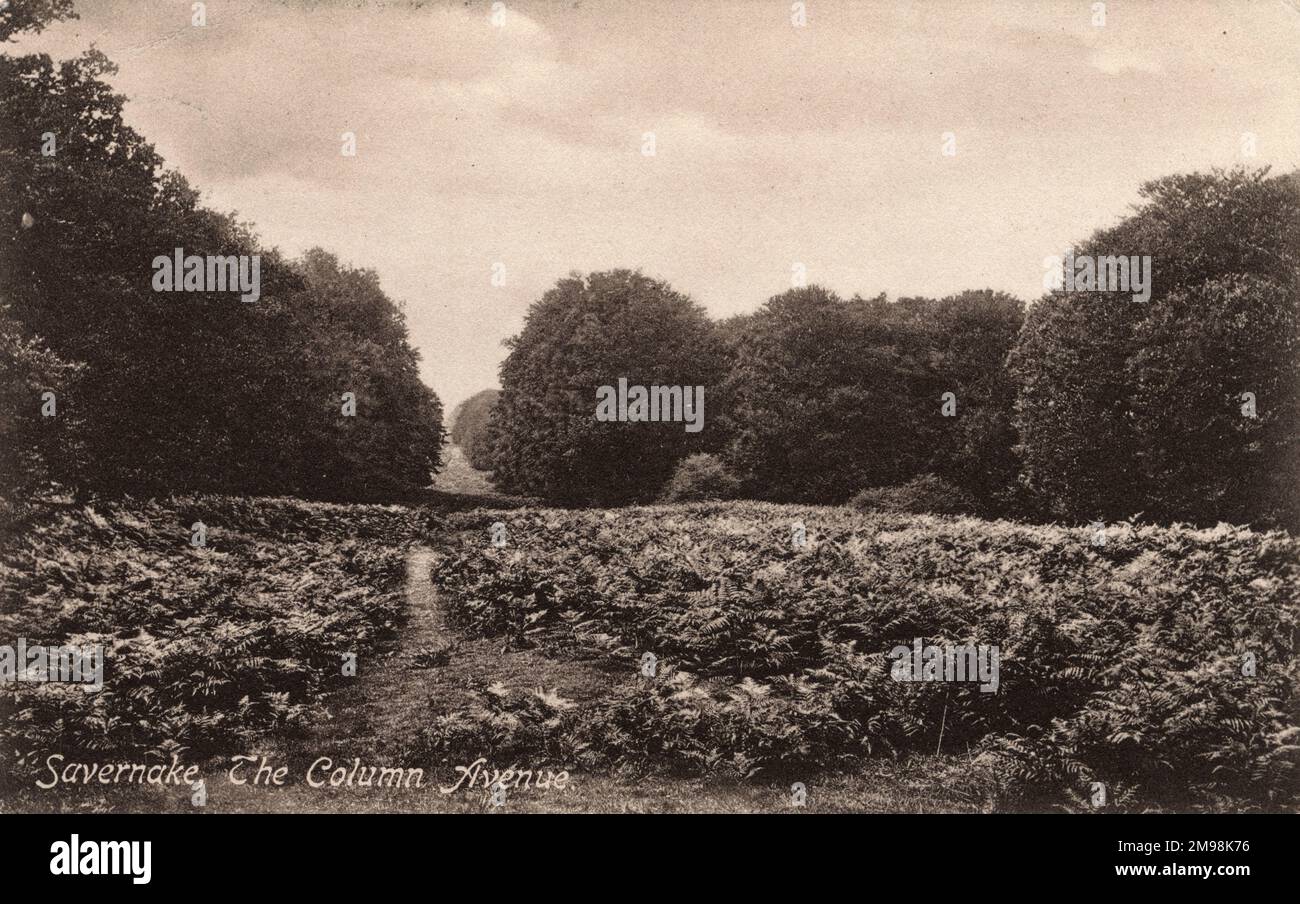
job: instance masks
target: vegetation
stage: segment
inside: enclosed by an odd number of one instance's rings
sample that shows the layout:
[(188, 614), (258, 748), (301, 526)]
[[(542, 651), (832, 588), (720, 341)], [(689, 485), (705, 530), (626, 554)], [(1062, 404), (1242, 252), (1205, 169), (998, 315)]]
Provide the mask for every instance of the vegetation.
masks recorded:
[(1059, 518), (1123, 518), (1139, 512), (1154, 520), (1186, 520), (1201, 523), (1266, 521), (1300, 525), (1300, 490), (1293, 476), (1300, 471), (1300, 175), (1269, 177), (1266, 171), (1234, 171), (1163, 178), (1143, 186), (1144, 205), (1117, 226), (1097, 233), (1076, 252), (1094, 255), (1150, 254), (1153, 267), (1151, 301), (1141, 303), (1110, 293), (1052, 293), (1032, 308), (1009, 365), (1019, 388), (1015, 416), (1026, 484)]
[[(874, 775), (879, 760), (916, 763), (933, 784), (958, 766), (987, 807), (1079, 808), (1099, 780), (1118, 809), (1293, 809), (1300, 804), (1296, 641), (1300, 545), (1287, 535), (1236, 528), (1137, 527), (1110, 534), (1101, 546), (1087, 530), (759, 503), (713, 503), (604, 512), (485, 510), (435, 517), (420, 509), (201, 496), (130, 505), (53, 505), (0, 541), (0, 631), (36, 643), (102, 643), (108, 648), (105, 689), (95, 694), (58, 684), (6, 684), (0, 742), (7, 780), (22, 788), (53, 752), (70, 760), (217, 763), (269, 734), (293, 739), (320, 720), (332, 691), (344, 687), (343, 653), (356, 653), (362, 679), (404, 620), (404, 551), (414, 539), (434, 546), (433, 575), (457, 638), (435, 650), (409, 649), (407, 681), (432, 682), (434, 707), (417, 727), (408, 715), (381, 741), (413, 763), (436, 768), (480, 758), (576, 770), (599, 785), (602, 775), (651, 775), (649, 788), (707, 777), (785, 787), (792, 780), (835, 784), (839, 775)], [(928, 643), (994, 643), (1001, 649), (998, 693), (982, 693), (975, 682), (894, 682), (888, 652), (921, 637)], [(200, 519), (209, 526), (206, 547), (190, 546), (190, 527)], [(508, 546), (492, 546), (490, 524), (506, 523)], [(795, 521), (806, 525), (806, 545), (791, 542)], [(512, 682), (539, 668), (549, 672), (534, 684)]]
[(1012, 297), (990, 291), (970, 292), (941, 300), (907, 298), (891, 304), (884, 298), (843, 300), (821, 287), (808, 287), (773, 297), (755, 314), (733, 319), (727, 326), (731, 349), (724, 427), (728, 464), (735, 469), (750, 497), (784, 501), (843, 502), (858, 488), (892, 485), (932, 470), (966, 489), (989, 511), (1004, 505), (1016, 472), (1010, 421), (1013, 392), (1002, 365), (1020, 327), (1024, 305)]
[[(232, 213), (214, 212), (124, 119), (108, 59), (94, 51), (77, 59), (0, 55), (0, 635), (34, 644), (101, 644), (108, 650), (104, 689), (27, 682), (0, 685), (0, 790), (14, 791), (49, 754), (205, 762), (320, 723), (353, 653), (364, 670), (405, 625), (406, 548), (416, 539), (433, 545), (433, 577), (457, 636), (479, 656), (466, 666), (454, 644), (423, 644), (400, 659), (422, 678), (389, 675), (387, 689), (434, 700), (421, 722), (396, 716), (373, 740), (437, 764), (486, 758), (580, 768), (601, 781), (628, 774), (753, 782), (819, 776), (829, 782), (931, 757), (930, 784), (987, 783), (997, 807), (1076, 807), (1100, 781), (1117, 809), (1293, 810), (1300, 806), (1299, 540), (1276, 528), (1300, 526), (1300, 175), (1241, 170), (1174, 176), (1147, 183), (1134, 213), (1079, 245), (1077, 255), (1150, 255), (1152, 296), (1054, 291), (1032, 305), (989, 289), (933, 298), (842, 298), (820, 286), (793, 289), (720, 324), (671, 286), (629, 269), (566, 276), (535, 302), (501, 369), (501, 389), (481, 392), (458, 407), (451, 439), (503, 490), (569, 506), (677, 505), (598, 511), (520, 508), (527, 500), (499, 496), (472, 513), (299, 501), (409, 498), (441, 464), (442, 404), (420, 381), (402, 310), (376, 276), (317, 248), (288, 261)], [(260, 255), (260, 298), (245, 304), (232, 292), (156, 293), (150, 265), (179, 247), (192, 254)], [(918, 641), (999, 649), (998, 692), (971, 682), (893, 680), (889, 653)], [(704, 387), (704, 425), (597, 420), (597, 389), (623, 381), (634, 386)], [(31, 0), (0, 16), (0, 41), (72, 15), (70, 0)], [(446, 510), (481, 504), (483, 475), (464, 467), (435, 497)], [(563, 674), (584, 694), (501, 679), (507, 659), (517, 675)], [(1104, 531), (967, 517), (1120, 522)]]
[[(7, 683), (0, 685), (0, 783), (25, 783), (51, 753), (62, 753), (71, 761), (109, 756), (129, 762), (166, 762), (174, 751), (189, 763), (248, 750), (251, 742), (270, 732), (296, 734), (321, 715), (324, 692), (345, 683), (343, 654), (356, 654), (360, 675), (382, 640), (393, 637), (404, 615), (404, 545), (421, 531), (421, 514), (415, 509), (311, 505), (299, 502), (196, 496), (156, 503), (86, 507), (60, 503), (43, 509), (0, 543), (0, 634), (8, 645), (23, 637), (29, 645), (104, 645), (104, 689), (90, 694), (77, 684)], [(191, 526), (201, 520), (207, 527), (206, 546), (191, 546)]]
[(685, 502), (714, 501), (734, 498), (739, 494), (740, 482), (717, 456), (706, 453), (696, 453), (682, 460), (665, 487), (662, 497), (663, 502)]
[(1300, 176), (1239, 169), (1156, 179), (1141, 189), (1146, 202), (1127, 218), (1080, 245), (1077, 256), (1150, 256), (1153, 266), (1151, 299), (1139, 303), (1123, 292), (1052, 292), (1028, 309), (1016, 298), (984, 289), (935, 299), (841, 298), (819, 286), (795, 289), (769, 299), (758, 311), (713, 326), (724, 364), (698, 445), (660, 425), (597, 424), (589, 393), (626, 369), (636, 382), (685, 382), (683, 351), (711, 362), (709, 326), (699, 316), (678, 322), (646, 305), (647, 293), (676, 298), (667, 287), (624, 272), (563, 280), (538, 304), (503, 369), (507, 387), (493, 435), (503, 486), (564, 504), (619, 504), (652, 498), (687, 451), (717, 452), (748, 498), (822, 503), (843, 502), (861, 489), (900, 486), (929, 473), (960, 489), (976, 514), (1038, 520), (1046, 518), (1252, 523), (1295, 527), (1300, 519), (1300, 391)]
[(488, 430), (492, 409), (500, 395), (500, 390), (489, 389), (480, 391), (457, 406), (453, 416), (450, 434), (451, 442), (460, 447), (471, 465), (478, 470), (491, 470), (491, 447)]
[[(121, 118), (124, 99), (104, 80), (116, 70), (102, 54), (92, 53), (57, 64), (45, 55), (0, 56), (0, 295), (8, 305), (0, 314), (6, 441), (5, 484), (11, 489), (50, 478), (82, 492), (154, 494), (195, 491), (296, 495), (313, 498), (369, 499), (427, 485), (437, 464), (442, 433), (440, 403), (418, 377), (418, 355), (410, 346), (402, 312), (382, 291), (374, 272), (351, 269), (318, 249), (293, 262), (261, 246), (247, 225), (199, 205), (199, 195)], [(152, 261), (177, 249), (200, 255), (260, 255), (261, 298), (244, 304), (236, 292), (154, 292)], [(57, 414), (41, 417), (45, 390), (55, 392)], [(345, 407), (344, 393), (353, 393), (355, 417)]]
[(871, 488), (859, 492), (851, 501), (852, 506), (863, 511), (901, 513), (948, 515), (972, 514), (978, 509), (974, 499), (962, 490), (933, 475), (923, 475), (897, 487)]
[[(551, 698), (490, 692), (474, 716), (456, 713), (431, 725), (416, 742), (423, 750), (450, 752), (465, 744), (608, 768), (660, 768), (757, 776), (842, 767), (869, 756), (970, 749), (977, 761), (1006, 777), (1006, 805), (1069, 805), (1099, 780), (1127, 808), (1293, 808), (1297, 803), (1297, 608), (1300, 544), (1286, 535), (1241, 529), (1131, 528), (1096, 546), (1088, 530), (898, 515), (865, 516), (837, 509), (735, 503), (601, 513), (523, 510), (507, 517), (510, 546), (491, 546), (486, 522), (502, 513), (456, 515), (464, 534), (433, 572), (458, 625), (471, 633), (503, 637), (507, 648), (535, 647), (550, 656), (608, 661), (628, 678), (605, 699), (579, 708)], [(917, 639), (936, 644), (992, 644), (1001, 648), (998, 692), (984, 693), (975, 682), (901, 682), (891, 679), (888, 653)], [(638, 670), (647, 651), (658, 658), (653, 680)], [(794, 521), (807, 525), (806, 546), (791, 543)]]
[[(502, 393), (496, 404), (489, 430), (494, 482), (506, 492), (536, 496), (565, 504), (614, 505), (655, 498), (681, 458), (708, 442), (710, 423), (707, 405), (722, 376), (719, 340), (703, 309), (665, 284), (625, 269), (563, 279), (530, 308), (523, 331), (509, 342), (510, 353), (501, 368)], [(704, 431), (688, 433), (682, 422), (599, 422), (595, 417), (598, 387), (617, 385), (622, 377), (629, 385), (704, 386), (706, 396)]]
[[(6, 309), (0, 307), (0, 448), (5, 451), (0, 457), (0, 525), (13, 518), (19, 502), (41, 493), (49, 480), (51, 458), (57, 466), (61, 450), (70, 445), (63, 429), (56, 429), (42, 424), (42, 409), (51, 406), (57, 411), (58, 397), (76, 374), (76, 369), (34, 341), (24, 337), (21, 327), (13, 321)], [(64, 429), (70, 420), (66, 417), (56, 425)]]

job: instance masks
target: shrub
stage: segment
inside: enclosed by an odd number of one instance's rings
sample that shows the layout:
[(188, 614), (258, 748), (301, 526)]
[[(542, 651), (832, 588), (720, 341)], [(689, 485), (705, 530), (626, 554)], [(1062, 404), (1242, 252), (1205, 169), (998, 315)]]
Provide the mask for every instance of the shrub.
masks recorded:
[(921, 475), (899, 486), (870, 488), (864, 489), (853, 497), (850, 504), (860, 511), (899, 513), (949, 515), (974, 514), (977, 510), (977, 503), (967, 492), (933, 475)]
[(739, 481), (716, 456), (706, 453), (698, 453), (689, 456), (681, 461), (660, 498), (665, 502), (710, 501), (734, 498), (739, 490)]

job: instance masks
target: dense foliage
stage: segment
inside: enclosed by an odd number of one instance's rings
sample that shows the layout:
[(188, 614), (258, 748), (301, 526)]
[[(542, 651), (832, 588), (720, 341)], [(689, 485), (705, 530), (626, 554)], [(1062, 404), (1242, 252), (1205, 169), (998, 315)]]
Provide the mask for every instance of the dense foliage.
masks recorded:
[(899, 486), (865, 489), (854, 496), (850, 503), (857, 509), (868, 512), (881, 512), (950, 515), (971, 514), (977, 511), (977, 503), (971, 496), (959, 488), (933, 475), (921, 475)]
[(727, 458), (750, 495), (767, 499), (839, 502), (854, 488), (895, 482), (908, 476), (907, 468), (921, 454), (911, 422), (919, 414), (910, 404), (907, 368), (881, 334), (878, 323), (872, 324), (831, 292), (817, 287), (792, 290), (771, 299), (757, 312), (735, 326), (740, 341), (733, 343), (727, 386)]
[[(502, 371), (504, 391), (488, 441), (502, 470), (496, 478), (504, 488), (567, 503), (620, 503), (651, 498), (665, 484), (677, 460), (690, 449), (716, 451), (746, 495), (765, 499), (840, 502), (858, 488), (896, 484), (922, 473), (935, 472), (966, 489), (984, 510), (1005, 510), (1012, 500), (1017, 467), (1010, 424), (1013, 388), (1002, 364), (1022, 321), (1023, 305), (1012, 297), (986, 290), (942, 299), (842, 299), (819, 287), (796, 289), (770, 299), (757, 313), (736, 317), (711, 329), (696, 311), (684, 317), (681, 301), (662, 285), (623, 271), (563, 281), (537, 304)], [(695, 440), (664, 424), (595, 422), (592, 394), (579, 391), (628, 376), (628, 384), (689, 384), (691, 370), (708, 382), (705, 433)], [(634, 298), (638, 293), (675, 299), (648, 304)]]
[[(669, 765), (694, 771), (729, 770), (744, 775), (798, 768), (799, 774), (878, 753), (970, 749), (1007, 779), (1007, 797), (1035, 804), (1068, 803), (1100, 780), (1125, 807), (1279, 807), (1298, 803), (1297, 648), (1300, 544), (1284, 534), (1225, 527), (1199, 531), (1181, 527), (1112, 529), (1102, 546), (1088, 530), (898, 515), (862, 515), (843, 509), (724, 504), (683, 509), (649, 508), (610, 513), (523, 511), (508, 516), (509, 547), (491, 546), (487, 522), (503, 513), (457, 516), (466, 532), (434, 572), (458, 625), (557, 655), (620, 661), (630, 681), (595, 708), (564, 710), (516, 700), (509, 709), (531, 752), (614, 766)], [(994, 643), (1001, 649), (998, 692), (985, 694), (972, 682), (897, 682), (890, 677), (888, 651), (919, 638), (934, 644)], [(438, 751), (503, 730), (503, 719), (490, 720), (476, 733), (461, 714), (431, 725), (418, 743)], [(658, 657), (660, 674), (638, 678), (638, 661), (647, 651)], [(807, 530), (804, 546), (791, 542), (795, 520)], [(509, 730), (493, 743), (512, 744)]]
[[(905, 298), (881, 310), (894, 341), (914, 363), (910, 366), (922, 375), (912, 403), (921, 415), (914, 427), (927, 454), (920, 458), (914, 474), (934, 473), (974, 498), (979, 512), (1027, 515), (1026, 503), (1015, 487), (1019, 466), (1014, 451), (1016, 436), (1012, 423), (1015, 386), (1004, 364), (1025, 319), (1025, 303), (1007, 294), (978, 289), (939, 299)], [(951, 393), (951, 409), (945, 409), (945, 393)]]
[(1023, 305), (1012, 297), (989, 291), (969, 292), (941, 300), (907, 298), (891, 304), (885, 298), (841, 300), (833, 293), (816, 286), (790, 291), (769, 300), (757, 313), (732, 320), (725, 330), (731, 349), (726, 398), (727, 458), (751, 496), (772, 500), (842, 502), (856, 489), (900, 483), (931, 470), (969, 489), (987, 509), (1006, 504), (1016, 473), (1010, 424), (1012, 392), (1002, 364), (1022, 323)]
[[(123, 98), (104, 81), (115, 69), (95, 51), (58, 64), (45, 55), (0, 56), (0, 297), (9, 307), (3, 315), (4, 392), (24, 430), (3, 429), (23, 444), (5, 448), (5, 471), (29, 470), (38, 453), (53, 479), (83, 490), (161, 494), (193, 490), (365, 499), (426, 484), (438, 461), (442, 412), (436, 396), (421, 383), (401, 311), (381, 290), (375, 273), (342, 266), (330, 255), (315, 250), (296, 262), (285, 261), (232, 216), (208, 210), (180, 176), (166, 171), (151, 144), (122, 121)], [(261, 298), (246, 304), (233, 292), (154, 292), (153, 260), (178, 248), (191, 255), (260, 255)], [(43, 399), (33, 388), (56, 391), (58, 416), (30, 421)], [(49, 375), (55, 360), (80, 366), (75, 378), (54, 384)], [(343, 394), (355, 394), (355, 417), (346, 415)]]
[[(381, 640), (392, 637), (404, 614), (404, 545), (422, 529), (419, 510), (198, 496), (159, 503), (89, 507), (54, 505), (35, 514), (19, 533), (0, 537), (0, 635), (8, 645), (23, 637), (29, 645), (104, 645), (104, 689), (90, 694), (77, 684), (3, 683), (0, 692), (0, 782), (23, 780), (52, 753), (165, 761), (175, 751), (191, 763), (216, 755), (247, 752), (251, 742), (270, 731), (294, 733), (322, 714), (323, 692), (344, 682), (342, 653), (355, 653), (363, 663)], [(206, 547), (191, 546), (191, 526), (199, 520), (207, 525)]]
[(1027, 486), (1050, 503), (1055, 515), (1072, 518), (1145, 516), (1164, 520), (1300, 523), (1300, 332), (1300, 176), (1272, 177), (1265, 171), (1237, 171), (1165, 177), (1142, 187), (1143, 205), (1118, 225), (1099, 232), (1077, 250), (1076, 255), (1151, 255), (1153, 271), (1151, 300), (1134, 303), (1128, 294), (1055, 292), (1034, 305), (1010, 362), (1019, 387), (1016, 418)]
[[(711, 401), (722, 374), (719, 340), (703, 309), (665, 284), (625, 269), (562, 279), (530, 308), (522, 332), (509, 342), (510, 353), (501, 367), (502, 390), (489, 428), (494, 482), (507, 492), (537, 496), (567, 504), (617, 504), (655, 498), (680, 458), (705, 447), (715, 431)], [(630, 386), (704, 386), (703, 430), (689, 433), (682, 422), (597, 421), (597, 389), (617, 386), (621, 377)]]
[(488, 430), (492, 409), (500, 395), (500, 390), (489, 389), (480, 391), (457, 406), (453, 415), (450, 436), (451, 442), (460, 447), (473, 467), (480, 470), (491, 470), (491, 446), (488, 435)]
[(4, 4), (4, 8), (0, 12), (0, 41), (10, 41), (17, 35), (26, 31), (38, 33), (53, 22), (79, 18), (73, 10), (73, 0), (13, 0)]
[[(1300, 520), (1300, 283), (1300, 173), (1278, 178), (1261, 169), (1167, 177), (1143, 186), (1144, 204), (1114, 227), (1099, 232), (1073, 252), (1079, 257), (1150, 256), (1153, 266), (1151, 300), (1135, 303), (1128, 292), (1052, 292), (1028, 309), (1014, 297), (984, 289), (937, 299), (840, 298), (822, 287), (795, 288), (714, 327), (726, 376), (710, 398), (709, 432), (698, 450), (718, 452), (747, 497), (779, 501), (842, 502), (864, 488), (880, 490), (930, 473), (962, 490), (980, 514), (1081, 521), (1100, 517), (1296, 526)], [(503, 370), (509, 385), (496, 430), (505, 486), (563, 503), (620, 503), (649, 498), (648, 485), (663, 483), (687, 442), (664, 450), (650, 425), (595, 425), (580, 391), (618, 363), (592, 348), (599, 343), (644, 370), (693, 346), (668, 325), (634, 332), (628, 326), (581, 319), (611, 314), (606, 296), (631, 293), (626, 273), (565, 280), (544, 298)]]
[(15, 500), (26, 500), (38, 496), (49, 479), (50, 470), (72, 455), (68, 416), (60, 421), (42, 421), (42, 410), (57, 413), (58, 400), (78, 370), (44, 348), (40, 342), (25, 337), (21, 326), (10, 318), (7, 310), (0, 308), (0, 449), (5, 451), (0, 457), (0, 525), (15, 517), (20, 506)]

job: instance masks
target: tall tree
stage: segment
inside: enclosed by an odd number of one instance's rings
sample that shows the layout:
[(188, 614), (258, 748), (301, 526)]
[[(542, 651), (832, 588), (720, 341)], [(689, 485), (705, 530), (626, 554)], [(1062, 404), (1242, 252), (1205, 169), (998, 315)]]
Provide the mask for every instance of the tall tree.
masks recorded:
[[(198, 195), (178, 174), (165, 171), (153, 147), (122, 121), (123, 98), (105, 80), (116, 70), (95, 51), (56, 65), (47, 55), (0, 56), (0, 290), (23, 343), (41, 340), (58, 359), (83, 366), (60, 393), (58, 424), (74, 430), (60, 448), (81, 451), (52, 460), (54, 477), (79, 488), (108, 492), (159, 493), (187, 490), (298, 494), (339, 498), (369, 497), (427, 483), (441, 442), (441, 410), (435, 396), (420, 383), (401, 312), (380, 290), (375, 274), (344, 269), (321, 251), (295, 264), (262, 247), (248, 225), (201, 206)], [(251, 304), (211, 286), (192, 292), (156, 291), (153, 262), (181, 248), (186, 254), (260, 257), (261, 297)], [(341, 395), (356, 392), (357, 417), (345, 419)]]
[[(502, 391), (489, 429), (494, 481), (506, 491), (535, 495), (564, 504), (617, 504), (654, 498), (681, 457), (707, 447), (715, 430), (710, 400), (722, 376), (720, 343), (703, 309), (664, 283), (624, 269), (562, 279), (530, 308), (522, 333), (507, 342), (511, 352), (501, 367)], [(622, 377), (631, 386), (704, 386), (703, 430), (687, 433), (683, 423), (615, 422), (596, 420), (597, 392), (601, 386), (616, 386)]]
[(851, 305), (824, 288), (814, 286), (792, 290), (769, 299), (755, 315), (731, 327), (733, 338), (732, 368), (727, 381), (727, 458), (748, 494), (767, 499), (839, 502), (860, 487), (889, 484), (911, 475), (917, 453), (912, 426), (916, 413), (911, 405), (906, 362), (889, 342), (878, 304), (856, 299)]
[(1097, 233), (1076, 251), (1077, 256), (1150, 255), (1152, 262), (1152, 293), (1148, 302), (1133, 301), (1127, 293), (1056, 291), (1032, 306), (1010, 362), (1018, 385), (1016, 416), (1027, 486), (1044, 497), (1059, 516), (1119, 518), (1143, 512), (1152, 517), (1206, 522), (1269, 519), (1295, 524), (1300, 511), (1295, 475), (1300, 458), (1300, 178), (1240, 169), (1166, 177), (1142, 186), (1143, 204), (1117, 226)]
[(1016, 505), (1015, 493), (1019, 464), (1014, 452), (1015, 436), (1012, 420), (1015, 389), (1005, 362), (1024, 321), (1025, 304), (1013, 296), (987, 289), (966, 291), (942, 299), (904, 298), (883, 310), (893, 345), (911, 360), (913, 404), (918, 414), (914, 430), (926, 450), (922, 468), (969, 492), (987, 513), (1010, 513)]

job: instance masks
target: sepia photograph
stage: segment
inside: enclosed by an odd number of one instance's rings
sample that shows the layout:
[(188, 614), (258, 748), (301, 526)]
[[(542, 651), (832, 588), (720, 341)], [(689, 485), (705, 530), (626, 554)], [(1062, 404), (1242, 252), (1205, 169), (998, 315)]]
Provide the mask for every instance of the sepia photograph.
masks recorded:
[(180, 842), (204, 846), (218, 814), (227, 832), (334, 834), (368, 813), (367, 836), (393, 832), (391, 815), (853, 815), (891, 835), (903, 816), (955, 847), (961, 834), (1081, 832), (1094, 840), (1069, 875), (1158, 885), (1192, 877), (1239, 889), (1283, 816), (1300, 807), (1300, 0), (0, 0), (0, 817), (39, 844), (6, 869), (39, 878), (159, 886)]

